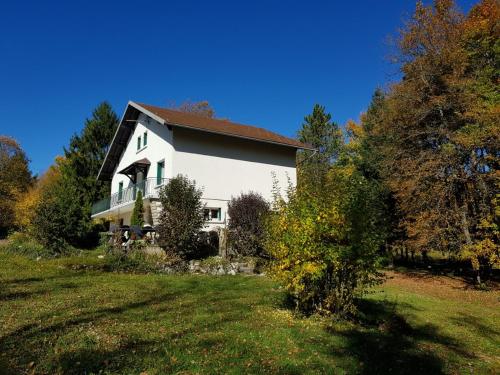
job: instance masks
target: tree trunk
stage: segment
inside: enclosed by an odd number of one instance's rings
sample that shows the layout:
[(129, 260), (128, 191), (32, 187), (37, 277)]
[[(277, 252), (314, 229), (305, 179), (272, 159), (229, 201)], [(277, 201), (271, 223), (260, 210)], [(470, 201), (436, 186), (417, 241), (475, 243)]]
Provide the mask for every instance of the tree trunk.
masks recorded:
[(464, 235), (465, 241), (467, 245), (471, 245), (472, 243), (471, 237), (470, 235), (469, 226), (466, 213), (466, 206), (464, 205), (461, 210), (461, 222), (462, 230)]

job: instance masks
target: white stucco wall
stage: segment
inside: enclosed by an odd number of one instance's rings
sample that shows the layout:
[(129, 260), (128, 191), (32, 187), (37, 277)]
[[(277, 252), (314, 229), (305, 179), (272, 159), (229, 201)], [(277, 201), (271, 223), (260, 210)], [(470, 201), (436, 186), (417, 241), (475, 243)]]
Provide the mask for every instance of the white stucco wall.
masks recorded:
[(199, 187), (203, 188), (203, 198), (208, 199), (214, 199), (229, 200), (234, 196), (251, 191), (259, 192), (267, 200), (272, 200), (273, 171), (282, 190), (286, 190), (288, 183), (287, 175), (293, 183), (296, 184), (296, 173), (295, 164), (296, 150), (292, 148), (271, 144), (180, 128), (173, 128), (174, 151), (173, 169), (174, 175), (180, 174), (187, 175), (190, 179), (194, 179)]
[[(164, 178), (170, 178), (182, 174), (195, 181), (198, 187), (203, 189), (203, 202), (207, 208), (221, 208), (221, 218), (206, 223), (205, 229), (209, 230), (227, 224), (227, 203), (232, 197), (251, 191), (258, 192), (267, 200), (272, 201), (273, 175), (274, 174), (283, 193), (288, 186), (288, 178), (295, 186), (296, 182), (296, 149), (289, 147), (214, 134), (174, 126), (171, 131), (167, 126), (159, 123), (143, 114), (141, 114), (124, 151), (114, 171), (111, 187), (111, 194), (117, 193), (119, 184), (122, 181), (124, 190), (132, 184), (128, 177), (117, 173), (139, 159), (147, 158), (151, 162), (146, 178), (156, 178), (157, 170), (157, 162), (164, 160), (165, 164)], [(133, 203), (129, 202), (112, 209), (113, 214), (123, 219), (125, 224), (129, 224)], [(137, 137), (143, 138), (145, 131), (149, 132), (147, 146), (137, 150)]]
[[(141, 113), (134, 131), (129, 139), (126, 147), (114, 172), (112, 180), (111, 189), (112, 194), (118, 192), (118, 188), (119, 182), (123, 182), (124, 189), (128, 187), (131, 183), (130, 179), (127, 176), (116, 173), (134, 162), (144, 158), (146, 158), (150, 161), (151, 165), (145, 178), (155, 178), (157, 173), (157, 162), (164, 160), (165, 164), (164, 178), (171, 178), (173, 169), (173, 158), (172, 131), (166, 126), (157, 122)], [(141, 142), (145, 131), (149, 132), (147, 146), (137, 151), (137, 138), (141, 135)]]

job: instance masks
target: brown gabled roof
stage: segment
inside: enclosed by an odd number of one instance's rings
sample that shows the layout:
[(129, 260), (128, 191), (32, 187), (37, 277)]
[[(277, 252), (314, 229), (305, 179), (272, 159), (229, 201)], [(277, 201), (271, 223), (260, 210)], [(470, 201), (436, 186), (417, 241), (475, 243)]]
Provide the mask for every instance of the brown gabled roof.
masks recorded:
[(234, 123), (226, 120), (212, 119), (188, 113), (181, 112), (144, 104), (140, 104), (130, 101), (127, 106), (113, 139), (97, 178), (101, 180), (107, 180), (111, 179), (115, 168), (127, 144), (128, 140), (134, 129), (139, 114), (143, 113), (161, 123), (165, 125), (176, 127), (181, 127), (246, 139), (274, 144), (301, 149), (307, 149), (314, 150), (311, 146), (300, 142), (294, 139), (283, 136), (262, 128)]
[(162, 108), (146, 104), (137, 103), (138, 106), (143, 108), (162, 119), (165, 123), (169, 125), (189, 128), (204, 131), (232, 136), (288, 146), (298, 148), (311, 149), (311, 146), (302, 143), (294, 139), (283, 136), (259, 127), (240, 124), (224, 120), (207, 118), (193, 114)]

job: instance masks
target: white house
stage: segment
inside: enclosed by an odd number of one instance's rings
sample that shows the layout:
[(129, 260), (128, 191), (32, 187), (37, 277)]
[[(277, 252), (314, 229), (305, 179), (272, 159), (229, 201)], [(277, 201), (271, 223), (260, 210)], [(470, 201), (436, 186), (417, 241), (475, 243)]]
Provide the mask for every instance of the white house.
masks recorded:
[(195, 115), (137, 103), (130, 101), (118, 127), (97, 178), (106, 181), (111, 181), (111, 196), (93, 205), (92, 218), (108, 217), (118, 219), (124, 224), (129, 224), (137, 192), (142, 191), (147, 223), (156, 225), (161, 207), (158, 198), (158, 190), (171, 178), (180, 174), (186, 176), (202, 189), (205, 212), (206, 228), (224, 225), (227, 220), (227, 204), (231, 197), (254, 190), (270, 201), (274, 175), (282, 189), (286, 189), (288, 182), (296, 183), (296, 153), (298, 149), (311, 149), (307, 145), (261, 128), (233, 123), (225, 120), (211, 119)]

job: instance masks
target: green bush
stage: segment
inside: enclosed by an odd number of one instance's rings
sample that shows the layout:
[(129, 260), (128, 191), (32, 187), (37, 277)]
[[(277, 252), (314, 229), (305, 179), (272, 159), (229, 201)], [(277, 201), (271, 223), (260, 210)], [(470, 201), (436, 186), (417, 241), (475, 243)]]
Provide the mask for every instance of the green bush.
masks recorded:
[(265, 218), (269, 212), (269, 204), (259, 193), (250, 192), (231, 199), (228, 206), (228, 213), (229, 217), (228, 226), (228, 239), (230, 248), (233, 253), (238, 256), (258, 256), (263, 255), (264, 223)]
[(230, 262), (228, 259), (218, 256), (213, 256), (202, 260), (200, 263), (200, 268), (204, 269), (209, 273), (215, 273), (220, 269), (222, 269), (226, 274), (230, 269)]
[(265, 247), (273, 259), (269, 268), (270, 274), (286, 288), (295, 300), (297, 308), (305, 312), (317, 312), (342, 316), (349, 316), (355, 313), (355, 297), (359, 295), (369, 286), (377, 281), (378, 273), (376, 269), (377, 252), (384, 239), (378, 230), (377, 222), (380, 206), (376, 187), (352, 168), (346, 167), (335, 167), (327, 175), (325, 184), (320, 191), (311, 192), (306, 189), (290, 190), (286, 201), (278, 197), (274, 203), (274, 210), (268, 221)]
[(110, 271), (116, 271), (136, 273), (182, 273), (187, 271), (187, 263), (180, 257), (176, 254), (172, 253), (152, 254), (148, 254), (143, 251), (143, 249), (135, 248), (126, 253), (124, 252), (114, 251), (107, 255), (107, 266)]
[(159, 193), (162, 210), (159, 219), (159, 224), (157, 228), (160, 246), (168, 252), (172, 252), (184, 258), (194, 258), (198, 256), (197, 252), (198, 248), (198, 235), (202, 228), (204, 223), (203, 214), (203, 205), (201, 201), (202, 191), (196, 188), (195, 182), (187, 179), (186, 177), (179, 175), (169, 181), (167, 185), (161, 188)]
[[(45, 258), (54, 257), (55, 254), (49, 249), (41, 244), (36, 240), (26, 234), (19, 232), (15, 232), (9, 236), (7, 242), (2, 245), (2, 249), (11, 253), (26, 256), (35, 259), (40, 258), (38, 257)], [(67, 247), (65, 254), (69, 252)]]
[(144, 224), (144, 213), (143, 198), (141, 190), (140, 189), (137, 193), (137, 194), (131, 218), (131, 225), (136, 225), (142, 228)]

